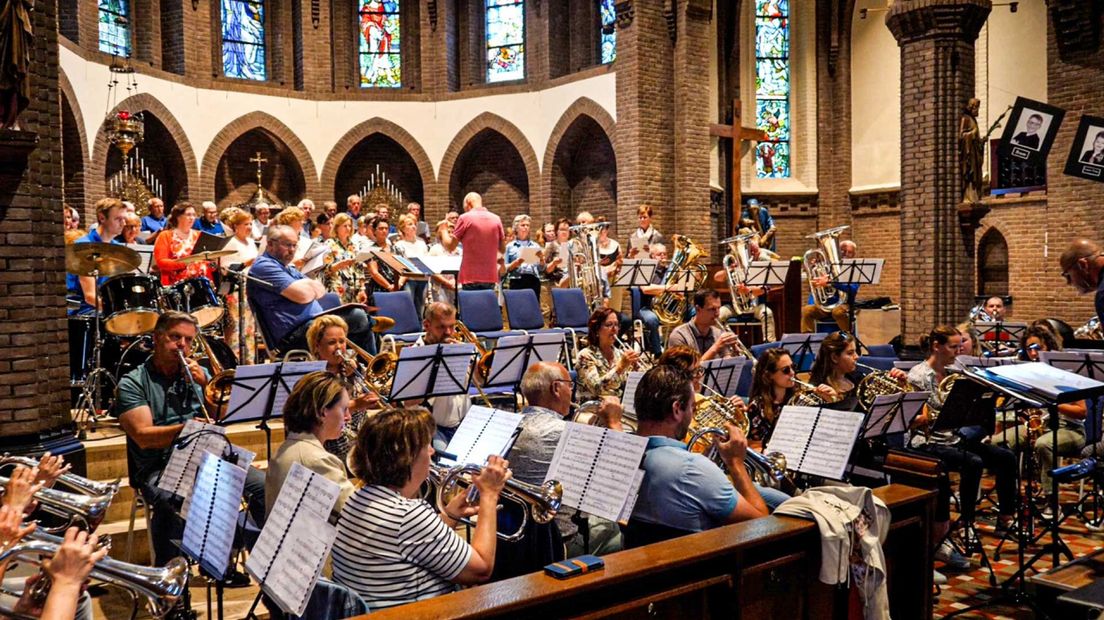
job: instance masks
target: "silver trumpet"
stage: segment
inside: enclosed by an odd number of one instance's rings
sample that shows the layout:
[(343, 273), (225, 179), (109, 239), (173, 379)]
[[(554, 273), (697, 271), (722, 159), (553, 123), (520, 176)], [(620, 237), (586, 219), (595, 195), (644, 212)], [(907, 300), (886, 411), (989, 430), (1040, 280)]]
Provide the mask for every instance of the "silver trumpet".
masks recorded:
[[(71, 473), (65, 473), (58, 477), (57, 482), (86, 495), (97, 496), (109, 495), (113, 497), (118, 491), (120, 484), (120, 478), (110, 482), (102, 482), (93, 480)], [(39, 461), (31, 457), (11, 455), (6, 452), (0, 459), (0, 469), (8, 465), (20, 465), (32, 468), (39, 467)]]
[[(91, 572), (92, 577), (124, 588), (136, 595), (145, 596), (149, 612), (156, 618), (162, 618), (169, 613), (188, 585), (189, 572), (187, 562), (179, 557), (170, 561), (165, 567), (155, 568), (123, 562), (109, 558), (105, 558), (96, 563)], [(42, 539), (35, 539), (23, 541), (0, 554), (0, 565), (12, 560), (21, 560), (41, 567), (44, 560), (54, 556), (61, 544)], [(0, 605), (0, 615), (9, 615), (15, 617), (27, 617), (4, 605)], [(36, 587), (34, 594), (39, 595), (49, 590), (47, 584), (40, 588)], [(49, 581), (44, 579), (39, 584)]]
[[(551, 479), (540, 486), (512, 479), (508, 479), (500, 496), (508, 507), (503, 509), (519, 511), (518, 519), (519, 525), (516, 531), (512, 533), (497, 532), (497, 538), (511, 543), (523, 539), (530, 516), (536, 523), (543, 524), (548, 523), (554, 518), (561, 506), (563, 493), (561, 484)], [(436, 501), (439, 509), (443, 511), (445, 506), (460, 493), (468, 493), (473, 486), (473, 478), (482, 471), (482, 466), (470, 464), (447, 468), (432, 463), (429, 476), (436, 489)], [(466, 523), (471, 524), (470, 519), (461, 519)], [(469, 503), (475, 499), (469, 498)]]
[[(90, 532), (94, 531), (102, 521), (114, 496), (114, 491), (96, 495), (65, 492), (50, 488), (42, 488), (34, 496), (43, 511), (67, 520), (64, 525), (47, 529), (48, 533), (61, 533), (73, 525)], [(11, 479), (0, 476), (0, 487), (6, 488)]]

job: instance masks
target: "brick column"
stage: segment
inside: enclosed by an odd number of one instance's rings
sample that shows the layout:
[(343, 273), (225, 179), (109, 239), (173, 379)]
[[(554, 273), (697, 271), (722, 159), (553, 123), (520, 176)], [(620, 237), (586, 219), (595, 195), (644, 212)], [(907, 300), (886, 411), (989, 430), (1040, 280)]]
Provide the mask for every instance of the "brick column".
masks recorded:
[(617, 130), (615, 140), (615, 150), (617, 158), (617, 231), (632, 231), (636, 225), (636, 208), (643, 203), (652, 205), (656, 213), (657, 227), (666, 234), (673, 232), (677, 222), (673, 207), (674, 147), (672, 128), (674, 117), (672, 86), (672, 46), (662, 8), (663, 3), (653, 0), (624, 0), (616, 4), (618, 15), (618, 57), (616, 61)]
[(709, 89), (709, 30), (712, 18), (712, 3), (708, 0), (680, 0), (677, 18), (677, 36), (674, 53), (674, 66), (680, 68), (673, 73), (674, 91), (673, 105), (674, 117), (672, 140), (674, 144), (674, 171), (675, 211), (673, 220), (668, 217), (666, 232), (673, 231), (690, 236), (713, 260), (718, 260), (719, 250), (714, 244), (715, 228), (709, 214), (709, 164), (710, 138), (708, 129), (710, 121), (709, 109), (700, 95)]
[(990, 0), (899, 0), (891, 5), (885, 21), (901, 47), (901, 264), (909, 266), (902, 272), (903, 337), (910, 343), (939, 323), (956, 323), (964, 318), (972, 299), (974, 267), (973, 232), (960, 229), (956, 208), (960, 199), (957, 130), (963, 104), (974, 95), (975, 40), (990, 11)]

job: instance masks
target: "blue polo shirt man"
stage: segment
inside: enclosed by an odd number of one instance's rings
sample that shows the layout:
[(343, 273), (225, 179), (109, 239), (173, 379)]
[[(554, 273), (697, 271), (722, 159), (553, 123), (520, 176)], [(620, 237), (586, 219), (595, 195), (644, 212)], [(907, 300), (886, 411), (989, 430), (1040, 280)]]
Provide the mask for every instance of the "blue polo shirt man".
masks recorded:
[(166, 225), (167, 221), (164, 212), (164, 204), (162, 200), (158, 198), (151, 198), (148, 202), (149, 213), (141, 218), (140, 230), (144, 232), (156, 233), (162, 230)]
[[(116, 238), (120, 235), (125, 224), (126, 207), (120, 200), (112, 198), (106, 198), (96, 202), (97, 228), (76, 240), (74, 244), (89, 243), (107, 243), (122, 245)], [(70, 311), (70, 314), (92, 314), (95, 310), (96, 289), (109, 278), (101, 277), (94, 280), (91, 276), (79, 276), (69, 273), (66, 278), (67, 288), (67, 296), (73, 299), (79, 299), (81, 303), (78, 309)]]

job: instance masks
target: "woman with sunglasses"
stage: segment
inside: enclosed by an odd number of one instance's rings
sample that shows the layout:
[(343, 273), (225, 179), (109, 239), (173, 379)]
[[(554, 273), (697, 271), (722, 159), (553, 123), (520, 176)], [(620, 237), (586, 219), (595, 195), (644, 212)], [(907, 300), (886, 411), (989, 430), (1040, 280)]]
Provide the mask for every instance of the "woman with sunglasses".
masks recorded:
[[(857, 392), (858, 385), (866, 373), (860, 370), (858, 364), (859, 355), (854, 337), (842, 330), (829, 335), (823, 340), (810, 372), (810, 382), (816, 386), (817, 395), (823, 397), (831, 408), (839, 410), (855, 410), (859, 408)], [(888, 375), (903, 384), (907, 379), (907, 374), (896, 368), (888, 371)]]
[(749, 440), (765, 444), (768, 440), (783, 406), (789, 402), (798, 387), (795, 381), (796, 368), (789, 353), (783, 348), (773, 348), (765, 350), (755, 364), (750, 392), (748, 413), (750, 425)]
[(625, 381), (629, 372), (633, 370), (645, 370), (641, 365), (640, 354), (618, 342), (619, 318), (616, 312), (608, 308), (600, 308), (593, 313), (588, 321), (587, 347), (579, 351), (576, 363), (578, 377), (577, 398), (581, 402), (605, 396), (621, 397)]

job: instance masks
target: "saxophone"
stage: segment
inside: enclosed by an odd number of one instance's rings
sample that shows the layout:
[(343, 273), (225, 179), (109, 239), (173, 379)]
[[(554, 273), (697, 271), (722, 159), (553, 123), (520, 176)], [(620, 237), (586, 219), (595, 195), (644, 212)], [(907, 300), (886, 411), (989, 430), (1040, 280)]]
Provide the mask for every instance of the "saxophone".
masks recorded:
[(570, 267), (571, 287), (580, 288), (589, 302), (592, 311), (601, 306), (604, 298), (604, 287), (602, 283), (600, 260), (598, 249), (598, 235), (600, 230), (608, 225), (608, 223), (583, 224), (570, 227), (576, 249), (572, 254)]
[[(675, 284), (689, 273), (695, 290), (703, 285), (708, 269), (701, 263), (706, 257), (700, 247), (688, 237), (681, 235), (673, 235), (674, 251), (668, 271), (663, 283), (665, 287)], [(653, 301), (653, 310), (663, 325), (676, 325), (682, 323), (690, 301), (688, 293), (681, 291), (665, 291)]]

